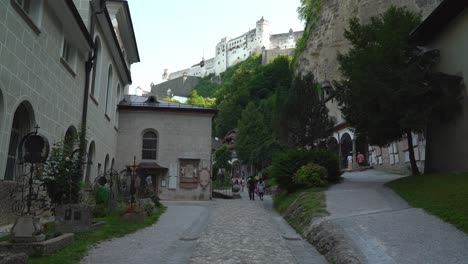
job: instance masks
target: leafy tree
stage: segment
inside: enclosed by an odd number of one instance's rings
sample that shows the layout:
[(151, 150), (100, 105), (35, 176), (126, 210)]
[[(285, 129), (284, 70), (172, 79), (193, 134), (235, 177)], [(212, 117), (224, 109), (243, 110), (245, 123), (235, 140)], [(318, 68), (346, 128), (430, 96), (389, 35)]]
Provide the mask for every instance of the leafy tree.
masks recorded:
[(226, 72), (222, 75), (223, 80), (222, 87), (217, 98), (218, 113), (215, 122), (215, 134), (221, 137), (225, 135), (228, 131), (236, 127), (241, 117), (242, 112), (249, 103), (272, 97), (280, 87), (289, 86), (291, 80), (290, 59), (283, 56), (277, 58), (267, 65), (261, 65), (261, 59), (258, 55), (253, 55), (243, 62), (233, 67), (228, 68)]
[(223, 144), (215, 151), (214, 157), (215, 161), (213, 165), (214, 171), (217, 172), (218, 170), (223, 168), (229, 171), (231, 170), (231, 166), (230, 162), (232, 158), (232, 154), (230, 149), (229, 149), (227, 145)]
[(238, 132), (236, 137), (235, 148), (239, 158), (245, 162), (253, 164), (258, 168), (262, 169), (277, 151), (281, 149), (279, 142), (274, 137), (271, 127), (272, 113), (271, 109), (275, 99), (273, 98), (262, 100), (257, 104), (254, 102), (249, 103), (242, 113), (242, 116), (238, 124)]
[(206, 98), (199, 95), (198, 96), (197, 90), (193, 90), (191, 94), (186, 103), (189, 104), (200, 106), (209, 107), (213, 106), (215, 103), (215, 99), (213, 98)]
[(314, 147), (319, 139), (327, 138), (334, 124), (330, 119), (328, 115), (328, 111), (323, 100), (321, 100), (319, 93), (318, 85), (314, 80), (314, 76), (310, 73), (303, 77), (297, 76), (286, 94), (283, 93), (284, 99), (280, 114), (281, 124), (287, 124), (280, 129), (284, 130), (281, 134), (286, 136), (286, 140), (290, 146), (299, 147)]
[(412, 142), (412, 132), (423, 132), (431, 119), (437, 118), (442, 121), (450, 121), (460, 110), (460, 78), (439, 73), (434, 73), (433, 68), (439, 57), (439, 53), (435, 51), (427, 52), (409, 41), (410, 32), (420, 23), (420, 16), (403, 8), (391, 7), (382, 15), (378, 17), (372, 17), (369, 24), (361, 25), (357, 19), (351, 19), (349, 29), (345, 31), (345, 38), (351, 42), (351, 48), (347, 54), (339, 54), (338, 59), (344, 79), (336, 84), (336, 97), (339, 103), (348, 123), (355, 128), (358, 137), (366, 137), (371, 145), (385, 146), (406, 136), (413, 175), (419, 174), (415, 159)]
[(214, 75), (210, 75), (200, 79), (198, 83), (194, 88), (200, 96), (207, 98), (215, 98), (216, 96), (217, 91), (221, 88), (221, 85), (212, 81)]

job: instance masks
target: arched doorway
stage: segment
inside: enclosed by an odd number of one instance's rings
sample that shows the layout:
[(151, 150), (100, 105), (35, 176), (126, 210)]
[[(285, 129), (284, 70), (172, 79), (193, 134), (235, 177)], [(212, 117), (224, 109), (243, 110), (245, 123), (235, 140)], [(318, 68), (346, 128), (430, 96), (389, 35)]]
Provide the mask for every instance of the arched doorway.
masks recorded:
[(90, 144), (87, 156), (87, 163), (86, 170), (85, 183), (90, 183), (90, 179), (93, 178), (94, 178), (92, 169), (95, 159), (95, 146), (94, 141)]
[(344, 133), (341, 137), (341, 143), (340, 141), (341, 149), (341, 164), (343, 168), (346, 168), (347, 166), (347, 158), (349, 155), (353, 155), (352, 150), (352, 139), (351, 137), (348, 133)]
[(12, 126), (10, 134), (10, 139), (8, 151), (6, 171), (5, 172), (5, 180), (14, 180), (19, 172), (17, 167), (18, 153), (18, 148), (21, 141), (24, 136), (31, 132), (34, 125), (34, 114), (33, 109), (29, 102), (25, 101), (20, 104), (17, 108), (14, 115)]

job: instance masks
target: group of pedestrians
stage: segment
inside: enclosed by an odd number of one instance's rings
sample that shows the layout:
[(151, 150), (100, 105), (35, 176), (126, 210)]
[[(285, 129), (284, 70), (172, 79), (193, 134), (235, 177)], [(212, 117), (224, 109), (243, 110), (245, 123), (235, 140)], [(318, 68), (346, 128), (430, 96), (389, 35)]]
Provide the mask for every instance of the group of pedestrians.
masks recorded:
[(255, 200), (255, 194), (258, 194), (260, 200), (263, 200), (264, 191), (265, 187), (265, 184), (262, 178), (261, 178), (257, 181), (255, 178), (251, 177), (250, 176), (247, 180), (247, 184), (249, 195), (250, 200)]
[(248, 190), (250, 200), (255, 200), (255, 194), (257, 194), (261, 201), (262, 199), (263, 201), (264, 191), (266, 186), (265, 183), (262, 178), (259, 178), (258, 180), (253, 177), (248, 177), (246, 181), (243, 177), (241, 178), (238, 177), (230, 179), (232, 180), (232, 185), (239, 185), (243, 193), (246, 185)]

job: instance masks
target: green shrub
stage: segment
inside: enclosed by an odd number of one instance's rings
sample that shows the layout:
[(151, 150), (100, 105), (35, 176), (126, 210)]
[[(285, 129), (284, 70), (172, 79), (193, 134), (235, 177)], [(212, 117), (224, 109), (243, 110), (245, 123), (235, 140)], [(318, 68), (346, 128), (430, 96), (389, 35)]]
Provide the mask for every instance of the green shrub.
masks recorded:
[(309, 163), (301, 167), (296, 173), (293, 178), (294, 183), (306, 188), (313, 187), (323, 187), (327, 185), (327, 178), (328, 174), (326, 169), (319, 165), (313, 163)]
[(275, 179), (281, 189), (291, 192), (303, 186), (296, 184), (293, 180), (293, 176), (298, 170), (300, 168), (310, 162), (317, 164), (324, 167), (328, 173), (327, 181), (332, 182), (336, 182), (339, 180), (341, 173), (339, 169), (338, 156), (328, 151), (324, 150), (291, 149), (287, 151), (275, 156), (269, 168), (270, 177)]
[(155, 207), (151, 204), (147, 203), (146, 205), (145, 203), (143, 207), (147, 215), (147, 216), (151, 216), (153, 214)]

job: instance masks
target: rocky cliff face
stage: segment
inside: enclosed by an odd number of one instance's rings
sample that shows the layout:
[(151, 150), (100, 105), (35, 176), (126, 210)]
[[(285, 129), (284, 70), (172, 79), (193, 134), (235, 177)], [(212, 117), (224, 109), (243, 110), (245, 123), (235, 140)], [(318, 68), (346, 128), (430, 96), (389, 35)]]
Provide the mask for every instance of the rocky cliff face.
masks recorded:
[[(300, 55), (297, 68), (298, 72), (304, 74), (312, 72), (319, 81), (328, 80), (339, 80), (341, 75), (338, 68), (337, 55), (339, 52), (344, 53), (349, 49), (349, 44), (343, 34), (349, 23), (350, 19), (356, 17), (363, 23), (369, 22), (370, 17), (378, 15), (386, 11), (391, 5), (400, 6), (405, 6), (410, 10), (422, 13), (423, 18), (429, 15), (442, 0), (323, 0), (322, 7), (316, 24), (310, 35), (305, 51)], [(335, 103), (329, 102), (327, 105), (330, 111), (330, 115), (336, 118), (336, 124), (340, 124), (344, 121)]]

